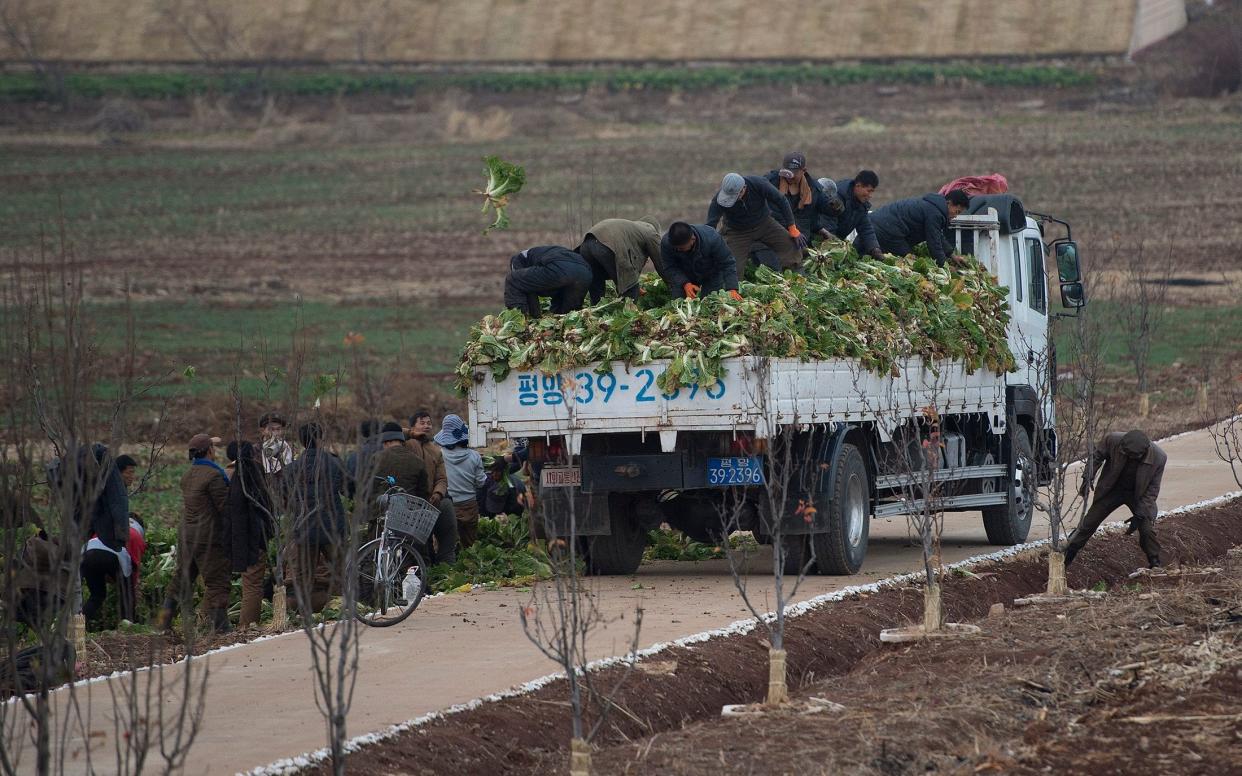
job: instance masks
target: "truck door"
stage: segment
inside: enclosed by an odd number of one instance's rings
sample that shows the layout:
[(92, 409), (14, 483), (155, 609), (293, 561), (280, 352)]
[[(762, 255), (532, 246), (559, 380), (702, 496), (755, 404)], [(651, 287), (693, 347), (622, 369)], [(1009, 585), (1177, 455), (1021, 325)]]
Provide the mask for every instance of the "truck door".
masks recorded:
[(1008, 235), (1007, 253), (1011, 254), (1007, 260), (1012, 276), (1010, 283), (1010, 301), (1012, 316), (1010, 345), (1017, 364), (1017, 371), (1008, 376), (1009, 385), (1028, 385), (1039, 393), (1044, 377), (1040, 372), (1048, 367), (1047, 338), (1047, 298), (1043, 244), (1036, 229), (1029, 227), (1021, 233)]

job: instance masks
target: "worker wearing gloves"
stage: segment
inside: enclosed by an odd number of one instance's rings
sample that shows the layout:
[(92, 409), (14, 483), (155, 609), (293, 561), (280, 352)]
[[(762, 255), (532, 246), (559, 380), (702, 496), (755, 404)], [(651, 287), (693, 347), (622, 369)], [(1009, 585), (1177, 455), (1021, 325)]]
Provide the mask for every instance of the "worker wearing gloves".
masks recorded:
[(510, 260), (510, 270), (505, 280), (504, 301), (507, 308), (522, 310), (528, 317), (535, 318), (541, 314), (539, 297), (551, 296), (551, 313), (561, 314), (580, 309), (594, 279), (591, 267), (581, 255), (562, 246), (537, 246), (514, 254)]
[(870, 216), (870, 198), (879, 185), (878, 175), (872, 170), (861, 170), (855, 177), (836, 180), (836, 195), (841, 205), (840, 213), (821, 213), (820, 232), (825, 237), (831, 235), (843, 240), (848, 239), (851, 233), (856, 233), (855, 245), (860, 255), (867, 254), (876, 259), (882, 258), (883, 254), (876, 237)]
[(725, 289), (734, 299), (741, 299), (738, 289), (737, 263), (725, 240), (711, 226), (693, 225), (682, 222), (674, 222), (660, 242), (661, 265), (656, 266), (675, 298), (693, 298)]
[(622, 219), (606, 219), (594, 225), (586, 234), (576, 250), (587, 262), (593, 272), (593, 280), (589, 290), (592, 303), (597, 303), (602, 298), (607, 280), (613, 280), (619, 296), (637, 299), (639, 294), (639, 279), (648, 259), (658, 268), (660, 263), (660, 227), (654, 219), (646, 218), (638, 221)]
[(952, 245), (949, 239), (948, 225), (951, 220), (965, 211), (969, 205), (969, 198), (963, 190), (957, 189), (943, 195), (933, 193), (918, 197), (899, 200), (883, 206), (872, 214), (872, 221), (880, 248), (885, 252), (900, 256), (910, 254), (918, 243), (926, 242), (931, 256), (942, 267), (951, 257), (956, 263), (961, 261), (961, 257), (952, 254)]
[(796, 226), (789, 202), (765, 177), (730, 173), (724, 176), (721, 187), (710, 203), (705, 225), (714, 228), (724, 219), (720, 234), (736, 262), (736, 277), (742, 278), (752, 249), (765, 246), (775, 252), (782, 268), (798, 268), (801, 263), (801, 253), (807, 244), (807, 239)]
[(1100, 471), (1095, 497), (1090, 508), (1070, 537), (1065, 554), (1065, 565), (1069, 565), (1109, 514), (1122, 506), (1128, 506), (1132, 513), (1128, 534), (1138, 530), (1140, 546), (1147, 557), (1151, 569), (1160, 567), (1160, 545), (1156, 537), (1154, 524), (1158, 512), (1157, 501), (1167, 457), (1164, 451), (1139, 430), (1109, 433), (1098, 443), (1081, 489), (1084, 499), (1090, 491), (1095, 472)]
[[(807, 170), (805, 154), (795, 151), (784, 156), (781, 168), (768, 172), (767, 179), (785, 197), (792, 211), (795, 224), (801, 234), (809, 238), (819, 232), (821, 217), (835, 215), (844, 208), (836, 194), (836, 184), (829, 179), (815, 180)], [(777, 271), (782, 270), (776, 252), (761, 246), (752, 250), (750, 258), (756, 262)], [(823, 184), (826, 180), (831, 189), (824, 191)], [(772, 214), (775, 218), (779, 214), (772, 209)]]

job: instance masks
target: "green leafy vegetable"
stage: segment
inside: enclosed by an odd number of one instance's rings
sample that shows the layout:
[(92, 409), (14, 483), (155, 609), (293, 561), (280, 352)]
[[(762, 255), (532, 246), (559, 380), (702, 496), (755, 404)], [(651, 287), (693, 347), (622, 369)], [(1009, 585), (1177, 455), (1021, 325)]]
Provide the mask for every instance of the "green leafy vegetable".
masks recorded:
[(516, 309), (487, 316), (471, 330), (457, 372), (457, 389), (467, 393), (478, 367), (490, 368), (498, 381), (514, 370), (553, 374), (594, 364), (600, 373), (609, 372), (614, 362), (637, 365), (659, 360), (668, 362), (656, 382), (663, 391), (691, 384), (712, 385), (723, 372), (723, 359), (748, 355), (813, 359), (851, 358), (875, 373), (888, 374), (901, 359), (915, 357), (929, 363), (945, 360), (962, 361), (970, 372), (984, 367), (1003, 374), (1015, 366), (1005, 336), (1008, 319), (1007, 294), (981, 264), (972, 261), (963, 267), (941, 268), (928, 259), (887, 256), (881, 261), (860, 256), (844, 242), (832, 241), (813, 251), (801, 274), (778, 274), (762, 266), (755, 274), (756, 282), (741, 283), (741, 302), (719, 292), (695, 300), (671, 299), (664, 282), (652, 273), (642, 277), (640, 302), (608, 296), (597, 305), (570, 313), (529, 320)]
[(474, 193), (483, 195), (485, 199), (481, 212), (486, 213), (490, 207), (494, 209), (496, 214), (495, 221), (484, 230), (485, 235), (493, 229), (507, 229), (510, 223), (506, 210), (509, 196), (520, 191), (525, 183), (525, 172), (522, 167), (506, 162), (495, 156), (487, 156), (485, 159), (488, 181), (486, 190), (474, 190)]

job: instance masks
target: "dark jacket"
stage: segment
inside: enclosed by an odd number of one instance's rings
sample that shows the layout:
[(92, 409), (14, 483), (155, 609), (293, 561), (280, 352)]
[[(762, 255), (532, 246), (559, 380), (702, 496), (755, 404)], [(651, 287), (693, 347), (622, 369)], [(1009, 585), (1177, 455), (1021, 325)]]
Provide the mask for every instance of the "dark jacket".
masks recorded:
[(698, 239), (695, 247), (691, 252), (683, 253), (675, 250), (666, 234), (661, 238), (660, 249), (662, 260), (661, 275), (675, 297), (682, 295), (682, 288), (687, 282), (700, 285), (704, 294), (719, 290), (734, 290), (738, 289), (737, 264), (723, 238), (710, 226), (690, 225)]
[[(790, 195), (783, 195), (790, 208), (799, 231), (810, 239), (821, 227), (822, 218), (835, 215), (830, 206), (833, 199), (827, 196), (810, 173), (804, 170), (801, 172), (812, 189), (811, 201), (805, 208), (798, 208), (798, 198)], [(779, 191), (779, 170), (771, 170), (766, 177), (770, 184)], [(770, 208), (774, 218), (780, 217), (774, 208)]]
[(725, 208), (719, 204), (715, 194), (712, 198), (705, 223), (715, 229), (722, 217), (726, 226), (736, 231), (755, 227), (769, 217), (775, 218), (785, 228), (794, 223), (793, 214), (788, 201), (765, 177), (748, 175), (744, 177), (746, 188), (744, 195), (737, 200), (732, 207)]
[[(48, 483), (56, 497), (67, 501), (66, 505), (81, 533), (82, 543), (93, 533), (107, 546), (115, 551), (125, 546), (129, 531), (129, 514), (128, 495), (123, 481), (111, 455), (104, 445), (97, 443), (79, 447), (74, 461), (55, 460), (47, 469)], [(71, 484), (64, 481), (65, 477), (73, 477)]]
[[(901, 249), (901, 243), (910, 248), (926, 241), (931, 256), (940, 266), (945, 263), (950, 252), (947, 230), (949, 219), (946, 197), (939, 194), (928, 194), (922, 197), (897, 200), (878, 208), (871, 217), (881, 247), (887, 252), (898, 253)], [(885, 245), (886, 240), (891, 240), (892, 249)]]
[[(371, 476), (382, 478), (391, 476), (395, 479), (396, 485), (409, 494), (425, 499), (429, 499), (431, 491), (427, 469), (421, 456), (404, 443), (383, 449), (374, 456)], [(376, 487), (372, 488), (372, 492), (381, 493), (387, 488), (376, 482)]]
[(367, 487), (366, 483), (369, 482), (369, 472), (372, 465), (372, 459), (382, 449), (381, 437), (377, 434), (363, 439), (357, 451), (350, 452), (347, 456), (345, 461), (346, 467), (353, 481), (350, 485)]
[(873, 227), (868, 204), (858, 200), (854, 194), (854, 179), (848, 178), (837, 181), (838, 193), (843, 206), (842, 212), (838, 214), (821, 214), (820, 225), (838, 238), (845, 239), (851, 232), (856, 231), (864, 252), (868, 253), (879, 245)]
[(346, 514), (341, 498), (346, 489), (348, 477), (344, 465), (336, 454), (310, 446), (284, 471), (287, 476), (294, 541), (307, 545), (330, 545), (341, 541), (347, 534)]
[(195, 459), (180, 481), (183, 503), (182, 541), (194, 543), (208, 543), (221, 547), (225, 536), (225, 518), (228, 493), (228, 482), (222, 470), (212, 462), (205, 459)]
[(519, 478), (507, 475), (498, 481), (489, 475), (480, 491), (479, 505), (481, 516), (493, 517), (499, 514), (521, 515), (525, 508), (519, 501), (519, 497), (523, 496), (526, 490), (525, 486)]
[[(1138, 467), (1135, 477), (1135, 489), (1133, 494), (1125, 494), (1128, 505), (1137, 517), (1154, 519), (1158, 513), (1157, 501), (1167, 456), (1153, 441)], [(1095, 490), (1095, 500), (1102, 499), (1113, 490), (1128, 460), (1121, 447), (1123, 432), (1112, 432), (1102, 437), (1093, 454), (1091, 472), (1101, 471)]]
[(533, 247), (523, 252), (515, 253), (510, 260), (510, 270), (525, 269), (538, 266), (548, 266), (563, 262), (587, 266), (586, 261), (579, 254), (568, 248), (561, 246), (550, 245)]
[(268, 489), (267, 476), (257, 458), (258, 452), (250, 443), (244, 443), (239, 451), (237, 465), (229, 482), (226, 506), (226, 530), (225, 547), (229, 551), (231, 571), (242, 572), (250, 568), (266, 556), (268, 543), (275, 533), (274, 529), (272, 500)]

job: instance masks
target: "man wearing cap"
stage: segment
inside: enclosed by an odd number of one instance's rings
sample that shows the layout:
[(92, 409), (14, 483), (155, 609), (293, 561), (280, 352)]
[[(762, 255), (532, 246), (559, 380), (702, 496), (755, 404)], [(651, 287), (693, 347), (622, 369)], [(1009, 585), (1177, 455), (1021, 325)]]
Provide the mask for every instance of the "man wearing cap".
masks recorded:
[(448, 498), (448, 481), (442, 451), (431, 437), (433, 425), (430, 413), (423, 408), (410, 417), (411, 426), (406, 444), (423, 462), (429, 481), (430, 494), (427, 500), (441, 511), (434, 530), (435, 547), (434, 562), (455, 563), (458, 538), (456, 518), (452, 503)]
[(276, 474), (292, 462), (294, 458), (293, 448), (284, 438), (286, 423), (285, 419), (279, 413), (272, 411), (263, 414), (260, 418), (258, 425), (262, 436), (262, 443), (261, 450), (264, 469), (267, 474)]
[(177, 553), (177, 568), (172, 582), (177, 588), (166, 596), (159, 624), (165, 628), (170, 626), (179, 604), (187, 615), (191, 612), (196, 579), (201, 575), (205, 589), (203, 603), (209, 621), (217, 632), (229, 631), (228, 609), (231, 579), (229, 554), (223, 544), (229, 482), (225, 472), (214, 459), (214, 439), (208, 435), (199, 433), (190, 440), (188, 446), (189, 467), (180, 481), (183, 503), (183, 516), (178, 538)]
[(648, 259), (658, 270), (661, 261), (659, 248), (660, 238), (660, 226), (654, 219), (646, 218), (637, 221), (622, 219), (606, 219), (596, 224), (589, 230), (576, 250), (590, 265), (594, 277), (589, 292), (593, 304), (602, 298), (607, 280), (613, 280), (618, 296), (638, 299), (639, 278)]
[(807, 238), (798, 229), (788, 200), (764, 177), (728, 173), (724, 177), (720, 188), (710, 204), (705, 225), (714, 228), (723, 220), (720, 234), (736, 261), (736, 275), (742, 279), (752, 248), (766, 247), (776, 253), (782, 268), (797, 268), (801, 262), (801, 253), (807, 244)]
[(851, 233), (856, 233), (855, 246), (860, 255), (867, 254), (876, 259), (882, 259), (883, 255), (870, 219), (870, 198), (879, 185), (878, 175), (874, 171), (865, 169), (860, 171), (853, 177), (836, 181), (837, 194), (842, 204), (842, 210), (834, 215), (823, 215), (821, 221), (822, 230), (843, 240), (848, 239)]
[(691, 299), (718, 291), (727, 291), (734, 299), (741, 300), (738, 290), (737, 263), (723, 238), (710, 226), (674, 222), (661, 240), (660, 247), (662, 261), (658, 269), (674, 297)]
[[(918, 244), (926, 242), (931, 257), (942, 267), (951, 257), (956, 264), (962, 258), (953, 254), (949, 231), (949, 222), (965, 211), (969, 205), (969, 198), (963, 190), (957, 188), (946, 195), (935, 193), (891, 202), (877, 209), (871, 217), (877, 241), (882, 251), (899, 256), (909, 255)], [(862, 253), (861, 237), (854, 244)]]
[[(800, 232), (808, 238), (821, 232), (821, 217), (838, 214), (844, 209), (837, 195), (835, 183), (827, 179), (814, 179), (806, 169), (806, 159), (803, 153), (796, 151), (788, 154), (783, 159), (781, 168), (768, 172), (767, 179), (787, 200), (793, 213), (794, 221)], [(752, 250), (751, 259), (777, 271), (781, 269), (776, 253), (765, 247)], [(823, 187), (824, 180), (830, 184), (830, 189), (826, 192)], [(773, 210), (774, 217), (778, 214)]]
[(1156, 536), (1154, 523), (1158, 512), (1157, 501), (1167, 457), (1164, 451), (1139, 430), (1113, 432), (1105, 435), (1094, 451), (1081, 491), (1084, 498), (1090, 490), (1095, 471), (1100, 471), (1095, 496), (1090, 508), (1070, 537), (1065, 554), (1065, 565), (1069, 565), (1110, 513), (1126, 505), (1132, 512), (1128, 534), (1138, 530), (1140, 546), (1147, 558), (1151, 568), (1159, 568), (1161, 547)]
[(442, 448), (448, 483), (448, 492), (453, 504), (461, 546), (466, 549), (473, 544), (477, 536), (478, 522), (480, 515), (476, 492), (485, 484), (486, 477), (481, 457), (478, 452), (468, 447), (468, 429), (460, 417), (454, 414), (444, 416), (441, 431), (435, 435), (434, 440)]
[(504, 289), (504, 303), (507, 308), (522, 310), (530, 319), (541, 315), (540, 297), (550, 297), (552, 314), (562, 314), (582, 308), (584, 300), (595, 279), (591, 267), (581, 255), (563, 246), (536, 246), (512, 255)]

